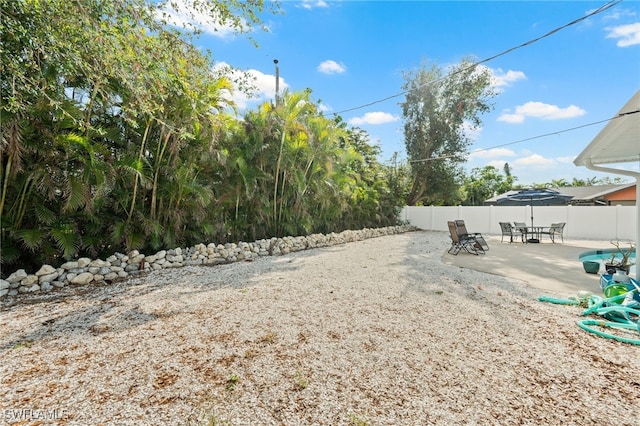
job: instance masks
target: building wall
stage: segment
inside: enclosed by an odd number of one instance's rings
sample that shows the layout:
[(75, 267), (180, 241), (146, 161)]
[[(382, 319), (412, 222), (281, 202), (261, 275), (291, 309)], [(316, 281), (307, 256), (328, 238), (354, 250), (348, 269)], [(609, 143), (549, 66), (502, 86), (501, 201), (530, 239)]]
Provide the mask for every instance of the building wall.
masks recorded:
[(633, 206), (636, 205), (636, 187), (634, 186), (629, 188), (628, 188), (609, 194), (605, 197), (608, 202), (612, 205), (620, 204), (621, 205)]

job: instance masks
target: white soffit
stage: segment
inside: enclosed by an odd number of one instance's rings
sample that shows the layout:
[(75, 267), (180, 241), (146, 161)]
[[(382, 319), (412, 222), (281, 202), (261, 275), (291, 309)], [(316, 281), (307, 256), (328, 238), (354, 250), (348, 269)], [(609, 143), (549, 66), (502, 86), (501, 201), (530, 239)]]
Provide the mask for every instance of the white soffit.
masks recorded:
[(638, 90), (619, 112), (616, 118), (611, 119), (607, 125), (602, 129), (585, 149), (578, 156), (573, 163), (578, 166), (584, 166), (589, 163), (596, 164), (603, 164), (620, 163), (640, 161), (640, 90)]

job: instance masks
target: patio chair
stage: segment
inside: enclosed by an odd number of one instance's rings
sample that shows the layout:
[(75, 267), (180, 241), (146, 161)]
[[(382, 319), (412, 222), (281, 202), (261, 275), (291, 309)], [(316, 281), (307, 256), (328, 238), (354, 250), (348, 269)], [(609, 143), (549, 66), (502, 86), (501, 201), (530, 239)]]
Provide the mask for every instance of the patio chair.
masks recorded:
[(516, 229), (517, 230), (523, 233), (526, 233), (527, 225), (526, 223), (522, 222), (513, 222)]
[(501, 236), (501, 242), (503, 242), (504, 237), (507, 236), (509, 237), (509, 241), (511, 244), (514, 240), (514, 237), (519, 237), (524, 244), (525, 240), (525, 233), (520, 229), (514, 227), (508, 222), (499, 222), (500, 227), (502, 235)]
[(467, 229), (464, 220), (455, 220), (457, 231), (458, 235), (465, 238), (469, 238), (475, 240), (477, 246), (481, 249), (483, 253), (489, 249), (488, 245), (484, 239), (481, 233), (470, 233)]
[(452, 242), (451, 246), (448, 251), (448, 253), (456, 255), (462, 250), (465, 250), (467, 253), (476, 255), (485, 253), (482, 247), (474, 238), (466, 236), (460, 236), (458, 233), (458, 229), (456, 223), (453, 221), (448, 221), (448, 226)]
[(549, 231), (542, 231), (541, 234), (549, 235), (550, 238), (553, 243), (555, 243), (555, 236), (558, 235), (561, 237), (561, 241), (564, 242), (563, 235), (563, 231), (566, 224), (566, 223), (562, 222), (560, 223), (552, 223), (548, 230)]

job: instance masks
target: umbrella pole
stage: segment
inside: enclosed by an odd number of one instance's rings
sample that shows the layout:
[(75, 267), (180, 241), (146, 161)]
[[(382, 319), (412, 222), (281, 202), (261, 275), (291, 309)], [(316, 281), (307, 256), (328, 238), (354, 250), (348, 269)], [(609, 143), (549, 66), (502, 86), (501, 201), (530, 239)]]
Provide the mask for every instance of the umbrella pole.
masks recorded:
[(533, 228), (534, 224), (534, 220), (533, 209), (533, 204), (531, 200), (531, 207), (530, 205), (531, 211), (531, 225)]
[[(531, 222), (532, 232), (534, 231), (533, 226), (534, 228), (534, 223), (533, 204), (533, 198), (531, 198), (531, 206), (530, 204), (531, 212)], [(539, 243), (540, 241), (535, 232), (534, 232), (533, 236), (537, 238), (531, 238), (527, 240), (527, 242), (532, 243)]]

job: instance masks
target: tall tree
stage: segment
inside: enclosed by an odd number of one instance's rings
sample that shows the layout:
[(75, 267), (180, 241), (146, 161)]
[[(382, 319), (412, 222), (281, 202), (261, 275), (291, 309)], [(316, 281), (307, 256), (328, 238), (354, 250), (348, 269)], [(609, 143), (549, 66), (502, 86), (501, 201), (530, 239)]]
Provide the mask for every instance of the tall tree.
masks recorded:
[[(206, 183), (204, 157), (212, 153), (225, 115), (220, 113), (225, 103), (220, 93), (228, 87), (228, 80), (211, 75), (213, 61), (192, 44), (189, 33), (162, 20), (162, 12), (170, 2), (149, 2), (145, 0), (0, 0), (2, 13), (0, 55), (0, 106), (2, 138), (0, 145), (0, 205), (2, 252), (0, 259), (4, 264), (18, 259), (54, 263), (62, 257), (117, 249), (186, 242), (195, 229), (202, 231), (212, 194)], [(218, 26), (226, 25), (241, 33), (257, 22), (265, 1), (217, 1), (184, 0), (181, 4)]]
[[(466, 195), (463, 205), (481, 206), (486, 199), (499, 194), (501, 194), (511, 189), (516, 178), (511, 175), (503, 176), (498, 169), (492, 166), (486, 166), (482, 168), (474, 168), (465, 180), (463, 187), (463, 191)], [(504, 170), (509, 170), (508, 166), (505, 162)]]
[(491, 76), (488, 69), (474, 66), (470, 60), (465, 59), (460, 64), (450, 67), (446, 75), (443, 69), (433, 64), (429, 69), (424, 65), (418, 70), (404, 73), (403, 89), (406, 93), (405, 101), (401, 104), (404, 118), (404, 135), (408, 158), (412, 172), (413, 184), (407, 200), (407, 205), (426, 204), (439, 204), (449, 202), (461, 184), (458, 176), (462, 175), (460, 164), (465, 160), (466, 151), (471, 141), (468, 135), (469, 130), (477, 129), (481, 125), (480, 114), (490, 111), (489, 99), (497, 94), (491, 85)]

